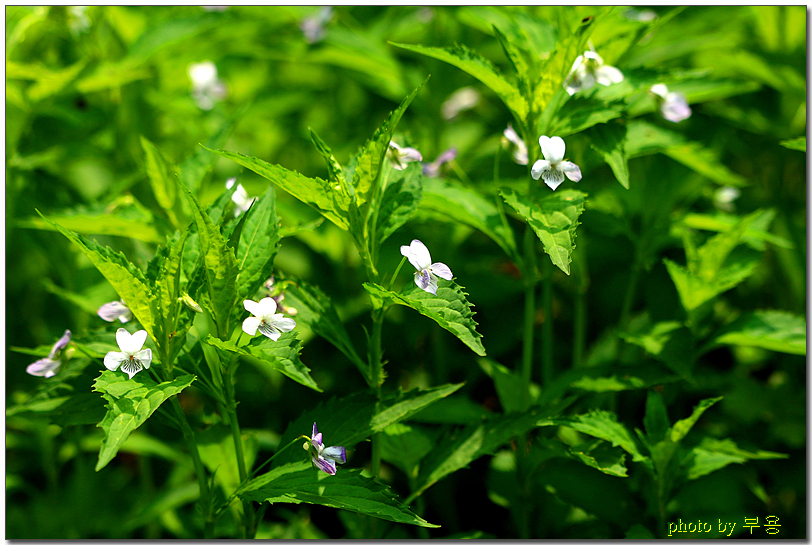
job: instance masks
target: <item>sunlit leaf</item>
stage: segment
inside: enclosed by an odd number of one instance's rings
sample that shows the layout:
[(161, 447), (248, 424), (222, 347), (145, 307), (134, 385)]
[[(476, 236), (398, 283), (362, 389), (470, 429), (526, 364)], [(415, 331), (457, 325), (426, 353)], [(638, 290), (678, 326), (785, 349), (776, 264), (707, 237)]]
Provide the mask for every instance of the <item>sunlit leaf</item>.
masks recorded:
[(804, 317), (776, 310), (764, 310), (745, 314), (723, 328), (715, 336), (712, 342), (716, 344), (724, 344), (740, 346), (754, 346), (779, 352), (802, 355), (806, 355), (806, 321)]
[(617, 414), (602, 410), (595, 410), (588, 413), (562, 418), (553, 419), (552, 424), (565, 426), (600, 439), (611, 442), (613, 446), (619, 446), (631, 455), (633, 460), (637, 462), (647, 459), (639, 450), (636, 443), (625, 426), (617, 421)]
[(611, 169), (619, 183), (628, 190), (629, 187), (629, 178), (628, 159), (625, 152), (624, 143), (626, 132), (625, 126), (618, 123), (604, 123), (596, 125), (589, 130), (588, 134), (590, 138), (592, 147), (599, 152)]
[(727, 439), (720, 440), (709, 437), (704, 437), (700, 444), (690, 451), (687, 464), (687, 479), (696, 479), (722, 468), (732, 463), (742, 464), (749, 460), (781, 459), (790, 457), (786, 454), (759, 450), (755, 452), (747, 451), (739, 448), (733, 440)]
[(703, 399), (694, 409), (691, 415), (687, 418), (675, 422), (671, 429), (670, 439), (674, 442), (679, 442), (690, 430), (705, 411), (723, 398), (723, 397)]

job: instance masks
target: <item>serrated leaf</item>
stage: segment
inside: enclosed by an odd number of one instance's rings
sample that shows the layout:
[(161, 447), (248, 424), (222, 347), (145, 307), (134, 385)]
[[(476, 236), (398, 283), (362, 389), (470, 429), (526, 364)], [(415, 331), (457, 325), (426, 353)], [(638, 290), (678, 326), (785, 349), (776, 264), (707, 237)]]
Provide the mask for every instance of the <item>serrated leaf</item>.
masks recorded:
[(603, 473), (618, 477), (627, 477), (627, 469), (625, 465), (625, 454), (619, 449), (609, 446), (606, 441), (596, 440), (594, 441), (570, 447), (569, 451), (572, 457), (588, 466), (598, 470)]
[(600, 153), (604, 160), (610, 167), (615, 176), (618, 181), (624, 188), (629, 189), (629, 178), (628, 159), (624, 148), (626, 133), (626, 127), (619, 123), (602, 123), (594, 126), (587, 132), (591, 142), (591, 147)]
[(804, 317), (776, 310), (765, 310), (744, 314), (718, 332), (712, 342), (716, 344), (724, 344), (742, 346), (754, 346), (779, 352), (802, 355), (806, 355), (806, 321)]
[(320, 392), (322, 391), (315, 382), (310, 375), (310, 370), (299, 360), (299, 353), (301, 349), (301, 344), (294, 333), (284, 333), (276, 342), (263, 336), (262, 339), (257, 338), (248, 345), (239, 347), (232, 341), (225, 341), (209, 336), (205, 339), (206, 343), (221, 349), (245, 356), (252, 356), (260, 360), (261, 364), (266, 364), (299, 383)]
[(575, 247), (574, 241), (579, 217), (584, 209), (585, 193), (575, 190), (566, 190), (554, 193), (541, 199), (534, 195), (532, 199), (509, 188), (502, 188), (500, 192), (506, 202), (528, 222), (542, 243), (544, 249), (554, 264), (567, 274), (570, 273), (571, 254)]
[(646, 460), (648, 458), (641, 454), (634, 440), (624, 425), (617, 421), (617, 414), (608, 411), (596, 410), (588, 413), (565, 418), (554, 419), (553, 424), (569, 427), (583, 433), (611, 442), (613, 446), (619, 446), (632, 455), (632, 460), (637, 462)]
[(319, 153), (323, 156), (327, 164), (329, 181), (333, 187), (338, 186), (339, 190), (345, 193), (348, 198), (351, 198), (354, 193), (354, 188), (348, 184), (342, 168), (340, 164), (333, 154), (331, 150), (311, 128), (309, 129), (311, 140)]
[(584, 96), (577, 95), (570, 97), (558, 111), (551, 123), (548, 133), (563, 136), (580, 132), (596, 125), (606, 123), (621, 116), (625, 110), (625, 102), (619, 100), (611, 101), (598, 100), (594, 95)]
[(391, 178), (388, 182), (381, 200), (377, 219), (376, 244), (380, 245), (393, 233), (400, 227), (407, 222), (418, 207), (422, 198), (422, 174), (420, 168), (408, 168), (401, 171), (394, 171), (389, 174)]
[(129, 435), (152, 415), (164, 401), (188, 387), (197, 377), (190, 375), (184, 375), (173, 380), (158, 384), (143, 373), (137, 374), (130, 380), (124, 374), (105, 370), (94, 382), (93, 391), (101, 392), (108, 403), (106, 417), (97, 425), (105, 432), (105, 438), (102, 443), (95, 471), (99, 471), (111, 461)]
[(708, 437), (704, 437), (700, 444), (692, 449), (687, 457), (686, 470), (687, 478), (693, 480), (722, 468), (732, 463), (742, 464), (749, 460), (777, 459), (790, 458), (787, 454), (759, 450), (755, 452), (746, 451), (739, 448), (733, 440), (727, 439), (720, 440)]
[(690, 430), (696, 422), (705, 411), (723, 398), (722, 397), (704, 399), (695, 407), (691, 415), (687, 418), (675, 422), (671, 429), (670, 439), (675, 443), (681, 441)]
[(312, 467), (309, 463), (291, 463), (277, 468), (252, 480), (249, 484), (237, 493), (243, 500), (274, 503), (307, 503), (347, 510), (399, 523), (412, 524), (424, 527), (439, 527), (425, 521), (397, 501), (397, 497), (389, 491), (389, 487), (379, 483), (373, 479), (363, 477), (360, 470), (339, 469), (335, 475), (329, 475)]
[(800, 137), (795, 139), (783, 140), (779, 142), (782, 146), (788, 149), (806, 152), (806, 137)]
[(440, 213), (445, 216), (464, 223), (479, 230), (488, 236), (501, 247), (512, 260), (519, 261), (513, 231), (504, 221), (496, 205), (473, 189), (438, 178), (424, 178), (423, 183), (423, 199), (420, 206)]
[(163, 155), (154, 144), (141, 134), (140, 139), (142, 148), (145, 154), (145, 165), (147, 175), (153, 190), (154, 195), (159, 205), (166, 210), (170, 211), (175, 203), (176, 191), (176, 186), (170, 168), (169, 164)]
[(162, 260), (155, 283), (155, 291), (158, 299), (157, 304), (158, 312), (162, 319), (156, 327), (156, 334), (160, 340), (159, 345), (165, 363), (173, 362), (178, 353), (185, 344), (186, 333), (192, 322), (187, 312), (182, 311), (178, 300), (180, 296), (181, 266), (182, 252), (189, 230), (187, 229), (175, 242), (169, 250), (166, 259)]
[(485, 349), (481, 342), (481, 336), (475, 329), (477, 324), (473, 319), (474, 313), (471, 309), (472, 305), (467, 301), (466, 294), (457, 283), (443, 283), (437, 290), (437, 295), (433, 295), (413, 286), (409, 286), (401, 293), (392, 292), (376, 284), (364, 283), (364, 288), (374, 297), (397, 304), (407, 306), (432, 319), (440, 326), (453, 334), (476, 353), (481, 356), (486, 356)]
[(347, 211), (349, 204), (349, 197), (332, 187), (329, 182), (318, 178), (310, 178), (280, 166), (268, 163), (260, 159), (233, 152), (212, 149), (201, 146), (210, 151), (235, 162), (253, 171), (259, 175), (269, 180), (281, 189), (314, 208), (337, 226), (345, 231), (349, 230), (349, 223)]
[(457, 45), (452, 48), (440, 48), (417, 45), (401, 44), (389, 42), (393, 45), (443, 61), (459, 68), (476, 78), (499, 96), (509, 109), (513, 111), (518, 119), (524, 120), (529, 112), (529, 108), (526, 100), (515, 86), (510, 82), (486, 59), (463, 45)]
[(246, 218), (239, 238), (240, 242), (237, 248), (236, 259), (239, 271), (236, 282), (237, 296), (238, 302), (254, 294), (260, 285), (271, 276), (275, 257), (280, 247), (279, 222), (276, 212), (275, 199), (273, 186), (269, 186), (264, 195), (245, 214)]
[(690, 272), (677, 264), (667, 259), (662, 259), (664, 263), (680, 297), (681, 302), (686, 311), (690, 312), (722, 293), (734, 287), (753, 274), (761, 259), (761, 255), (754, 251), (750, 253), (742, 253), (736, 259), (730, 260), (730, 264), (717, 272), (715, 278), (708, 280)]
[(285, 292), (285, 300), (287, 305), (297, 309), (296, 320), (307, 326), (315, 333), (323, 337), (340, 350), (349, 360), (353, 362), (367, 380), (369, 379), (369, 371), (366, 362), (359, 357), (339, 315), (331, 300), (317, 286), (311, 285), (301, 280), (296, 280)]

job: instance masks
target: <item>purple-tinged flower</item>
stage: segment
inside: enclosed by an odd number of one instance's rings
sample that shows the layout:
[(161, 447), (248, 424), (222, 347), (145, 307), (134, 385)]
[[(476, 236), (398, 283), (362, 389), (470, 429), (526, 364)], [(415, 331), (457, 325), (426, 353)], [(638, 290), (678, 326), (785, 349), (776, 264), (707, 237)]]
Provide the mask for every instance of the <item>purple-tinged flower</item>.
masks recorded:
[(333, 16), (332, 6), (323, 6), (315, 15), (303, 18), (299, 26), (307, 42), (311, 44), (319, 42), (324, 38), (325, 32), (325, 26), (329, 23)]
[(244, 300), (244, 308), (254, 316), (246, 318), (243, 323), (242, 328), (245, 333), (254, 337), (258, 329), (264, 335), (274, 341), (278, 340), (283, 332), (289, 332), (297, 325), (293, 319), (284, 317), (281, 313), (276, 313), (277, 307), (277, 303), (272, 297), (266, 297), (258, 302), (251, 300)]
[(568, 94), (572, 95), (581, 90), (586, 90), (592, 88), (596, 83), (601, 85), (606, 86), (622, 82), (624, 77), (621, 71), (615, 67), (611, 66), (605, 64), (601, 56), (594, 51), (587, 51), (583, 55), (579, 55), (576, 59), (567, 77), (564, 82), (564, 86)]
[(516, 163), (522, 165), (527, 165), (528, 161), (528, 151), (524, 141), (519, 136), (509, 123), (503, 133), (504, 137), (503, 141), (503, 145), (512, 149), (513, 158)]
[(582, 176), (580, 169), (577, 165), (568, 161), (563, 161), (565, 150), (565, 144), (562, 138), (555, 136), (551, 138), (546, 136), (540, 136), (539, 141), (544, 159), (536, 161), (531, 170), (532, 177), (537, 180), (541, 177), (548, 186), (554, 190), (563, 182), (566, 177), (575, 182), (580, 181)]
[(671, 92), (665, 84), (660, 83), (654, 85), (650, 88), (650, 92), (657, 96), (660, 103), (661, 113), (666, 120), (677, 123), (691, 116), (691, 110), (684, 94), (677, 92)]
[(311, 453), (311, 458), (313, 465), (322, 471), (330, 475), (336, 475), (336, 462), (343, 464), (346, 462), (346, 454), (345, 447), (341, 446), (336, 446), (324, 447), (322, 439), (322, 433), (318, 432), (316, 423), (314, 421), (310, 443), (312, 448)]
[(121, 352), (109, 351), (104, 358), (104, 364), (106, 368), (112, 371), (116, 371), (120, 368), (128, 375), (130, 379), (137, 373), (144, 369), (148, 369), (152, 361), (152, 353), (150, 348), (142, 350), (147, 337), (146, 329), (137, 331), (131, 335), (125, 328), (119, 328), (116, 333), (116, 339)]
[(99, 308), (97, 312), (99, 317), (108, 322), (114, 322), (117, 318), (120, 322), (125, 323), (132, 319), (132, 311), (122, 302), (114, 301), (112, 302), (106, 303)]
[(70, 330), (66, 330), (63, 335), (53, 346), (47, 358), (40, 359), (26, 367), (26, 372), (34, 376), (41, 376), (49, 378), (55, 375), (61, 365), (61, 356), (60, 352), (67, 346), (71, 339), (71, 334)]
[(187, 72), (192, 84), (191, 94), (200, 109), (209, 110), (213, 108), (215, 103), (224, 98), (227, 94), (227, 89), (225, 83), (218, 78), (218, 73), (216, 65), (210, 61), (206, 61), (199, 63), (193, 63), (188, 66)]
[(441, 110), (442, 117), (446, 120), (450, 120), (457, 116), (460, 112), (473, 108), (479, 104), (480, 100), (480, 95), (473, 87), (464, 87), (454, 92), (442, 105)]
[(422, 156), (418, 150), (410, 147), (402, 148), (391, 140), (386, 155), (395, 170), (405, 170), (407, 163), (423, 161)]
[(437, 159), (432, 163), (424, 164), (423, 171), (424, 176), (432, 178), (438, 177), (440, 174), (440, 169), (442, 165), (455, 159), (457, 155), (457, 151), (456, 148), (450, 148), (439, 155)]
[[(249, 198), (246, 190), (241, 184), (237, 184), (237, 187), (232, 195), (232, 200), (236, 205), (234, 213), (235, 213), (235, 217), (239, 216), (242, 212), (246, 212), (257, 199), (255, 198)], [(233, 177), (226, 180), (226, 188), (230, 190), (236, 181), (236, 177)]]
[(402, 245), (400, 249), (403, 256), (407, 258), (417, 271), (414, 276), (416, 285), (421, 289), (436, 296), (438, 285), (438, 277), (448, 280), (452, 280), (453, 275), (449, 267), (443, 263), (432, 263), (429, 251), (421, 241), (414, 239), (409, 246)]

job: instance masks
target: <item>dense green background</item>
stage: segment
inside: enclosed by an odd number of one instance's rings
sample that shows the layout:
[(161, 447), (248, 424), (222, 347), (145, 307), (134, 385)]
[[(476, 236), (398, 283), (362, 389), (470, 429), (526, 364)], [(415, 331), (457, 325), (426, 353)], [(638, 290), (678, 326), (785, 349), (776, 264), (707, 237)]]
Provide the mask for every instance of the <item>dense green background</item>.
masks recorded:
[[(526, 184), (526, 170), (498, 149), (511, 114), (491, 91), (454, 66), (392, 46), (390, 42), (448, 47), (459, 41), (510, 71), (491, 26), (532, 19), (539, 47), (549, 47), (557, 18), (580, 20), (596, 8), (337, 7), (322, 42), (308, 44), (297, 25), (317, 7), (232, 7), (224, 11), (148, 6), (87, 8), (82, 14), (64, 7), (6, 7), (6, 347), (7, 408), (24, 402), (49, 383), (24, 371), (36, 357), (9, 348), (50, 346), (68, 328), (77, 336), (118, 327), (99, 321), (94, 309), (117, 296), (111, 287), (64, 236), (46, 229), (35, 210), (122, 252), (142, 268), (175, 224), (161, 208), (147, 179), (141, 135), (152, 142), (176, 165), (191, 156), (210, 157), (198, 144), (241, 152), (307, 175), (325, 177), (324, 162), (309, 140), (311, 127), (345, 163), (405, 96), (431, 75), (398, 126), (398, 143), (417, 147), (428, 162), (452, 145), (460, 152), (448, 176), (493, 197), (495, 156), (503, 184)], [(643, 333), (648, 324), (686, 318), (663, 258), (685, 264), (682, 231), (692, 227), (703, 241), (710, 235), (692, 214), (716, 215), (713, 197), (720, 185), (740, 185), (736, 215), (773, 209), (768, 241), (761, 246), (759, 266), (748, 279), (715, 300), (711, 313), (719, 326), (747, 311), (773, 309), (806, 317), (806, 146), (780, 144), (806, 134), (806, 14), (803, 7), (688, 7), (657, 28), (628, 54), (611, 62), (626, 72), (667, 69), (692, 104), (693, 117), (675, 126), (645, 107), (632, 117), (680, 134), (691, 144), (654, 149), (630, 159), (630, 189), (624, 189), (581, 133), (567, 137), (568, 155), (585, 173), (577, 188), (589, 194), (578, 232), (572, 276), (554, 273), (553, 316), (537, 315), (537, 323), (554, 320), (557, 372), (567, 371), (573, 359), (573, 325), (581, 309), (587, 314), (585, 366), (607, 363), (607, 353), (627, 365), (662, 361), (617, 335), (631, 269), (642, 269), (629, 305), (627, 334)], [(190, 479), (192, 466), (171, 449), (177, 432), (157, 420), (99, 473), (94, 472), (100, 434), (92, 424), (60, 427), (47, 414), (7, 416), (7, 538), (87, 538), (194, 537), (196, 486)], [(701, 355), (686, 379), (659, 386), (672, 423), (688, 416), (701, 399), (725, 396), (704, 414), (688, 439), (693, 446), (703, 437), (732, 438), (742, 448), (786, 453), (789, 458), (738, 463), (684, 484), (669, 505), (668, 519), (741, 522), (743, 517), (780, 516), (780, 538), (806, 538), (806, 371), (804, 356), (745, 346), (722, 346)], [(397, 247), (419, 237), (450, 268), (469, 294), (489, 357), (512, 369), (521, 357), (522, 288), (516, 267), (488, 236), (424, 207), (383, 245), (380, 268), (391, 273), (401, 258)], [(629, 463), (629, 478), (611, 477), (563, 456), (542, 461), (533, 481), (532, 538), (614, 538), (656, 532), (642, 468)], [(470, 350), (416, 313), (398, 308), (389, 314), (383, 341), (391, 390), (466, 381), (456, 397), (483, 411), (504, 411), (496, 386)], [(502, 463), (510, 443), (494, 457), (484, 456), (430, 488), (415, 506), (438, 530), (391, 525), (386, 537), (518, 536), (514, 493)], [(243, 364), (237, 385), (241, 426), (258, 431), (260, 450), (272, 452), (286, 428), (305, 408), (367, 387), (350, 362), (322, 338), (311, 338), (302, 353), (324, 395)], [(275, 267), (319, 285), (337, 304), (360, 347), (369, 304), (360, 261), (348, 236), (327, 222), (284, 239)], [(365, 537), (358, 517), (324, 507), (285, 505), (268, 509), (260, 537)], [(569, 415), (599, 408), (615, 411), (628, 429), (643, 428), (646, 389), (583, 395)], [(223, 192), (226, 178), (237, 175), (251, 197), (263, 194), (269, 182), (225, 159), (217, 159), (196, 194), (206, 206)], [(211, 111), (200, 110), (191, 96), (187, 65), (212, 60), (229, 92)], [(439, 115), (442, 102), (464, 85), (481, 93), (479, 105), (447, 122)], [(278, 214), (288, 228), (318, 220), (318, 213), (278, 190)], [(207, 411), (192, 387), (180, 397), (185, 409), (205, 428)], [(400, 467), (385, 463), (382, 477), (404, 498), (410, 491)], [(86, 393), (102, 362), (94, 360), (71, 385)], [(360, 469), (369, 461), (368, 444), (360, 444), (347, 464)], [(435, 436), (449, 433), (427, 414), (414, 420)], [(157, 492), (173, 491), (164, 508), (143, 511)], [(635, 264), (639, 244), (646, 244), (645, 260)], [(725, 81), (708, 91), (703, 81)], [(663, 17), (672, 8), (654, 8)]]

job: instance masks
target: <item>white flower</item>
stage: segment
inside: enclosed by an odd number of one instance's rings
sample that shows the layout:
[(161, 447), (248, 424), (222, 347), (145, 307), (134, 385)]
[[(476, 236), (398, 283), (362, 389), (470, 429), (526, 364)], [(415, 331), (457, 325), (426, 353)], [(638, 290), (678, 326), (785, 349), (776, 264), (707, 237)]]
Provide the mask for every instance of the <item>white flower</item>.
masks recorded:
[(429, 293), (436, 295), (438, 284), (438, 277), (448, 280), (452, 280), (453, 275), (449, 267), (443, 263), (432, 263), (430, 254), (426, 246), (421, 241), (414, 239), (409, 246), (401, 246), (400, 250), (402, 255), (407, 258), (417, 271), (415, 274), (415, 284), (420, 288)]
[(650, 89), (651, 93), (659, 97), (660, 101), (661, 113), (666, 120), (677, 123), (691, 116), (691, 110), (684, 95), (678, 92), (671, 92), (665, 84), (660, 83), (653, 85)]
[(528, 151), (524, 142), (515, 131), (509, 123), (508, 126), (503, 133), (505, 140), (503, 140), (503, 144), (513, 148), (513, 158), (515, 162), (521, 165), (526, 165), (528, 162)]
[(63, 335), (53, 346), (48, 357), (38, 360), (26, 367), (26, 372), (34, 376), (41, 376), (49, 378), (55, 375), (61, 365), (61, 352), (67, 345), (70, 341), (72, 335), (70, 330), (66, 330)]
[(596, 83), (601, 85), (606, 86), (622, 82), (624, 77), (621, 71), (615, 67), (604, 64), (602, 57), (593, 51), (588, 51), (577, 57), (569, 74), (565, 80), (564, 85), (567, 92), (571, 95), (581, 90), (586, 90), (592, 88)]
[(580, 181), (582, 176), (580, 169), (577, 165), (568, 161), (563, 161), (565, 150), (565, 144), (562, 138), (555, 136), (551, 138), (546, 136), (540, 136), (539, 141), (543, 155), (545, 159), (536, 161), (531, 170), (532, 177), (537, 180), (541, 177), (548, 186), (554, 190), (564, 181), (565, 176), (575, 182)]
[(120, 322), (125, 323), (132, 319), (132, 311), (122, 302), (114, 301), (112, 302), (106, 303), (99, 308), (97, 312), (99, 317), (108, 322), (114, 322), (117, 318)]
[(713, 197), (714, 205), (721, 210), (729, 212), (733, 212), (735, 209), (734, 201), (740, 197), (741, 193), (738, 188), (730, 186), (724, 186), (717, 189), (714, 193)]
[[(232, 195), (232, 201), (236, 204), (235, 213), (235, 217), (248, 210), (256, 199), (257, 198), (249, 198), (247, 192), (241, 184), (237, 184), (237, 187)], [(229, 178), (226, 182), (226, 188), (229, 189), (233, 186), (236, 181), (236, 178)]]
[(189, 77), (192, 85), (191, 93), (197, 104), (201, 109), (206, 110), (212, 109), (215, 103), (225, 97), (227, 93), (226, 85), (222, 80), (218, 79), (218, 73), (217, 68), (213, 62), (209, 61), (205, 61), (200, 63), (193, 63), (188, 66), (187, 71)]
[(318, 13), (313, 16), (305, 17), (300, 24), (300, 28), (307, 42), (311, 44), (321, 41), (324, 37), (325, 33), (325, 27), (333, 17), (332, 6), (322, 6)]
[(106, 368), (112, 371), (116, 371), (120, 367), (128, 375), (130, 379), (141, 370), (149, 368), (152, 360), (152, 353), (150, 348), (142, 350), (147, 337), (147, 332), (144, 330), (139, 330), (131, 335), (125, 328), (119, 328), (116, 333), (116, 339), (121, 352), (109, 351), (104, 358), (104, 364)]
[(422, 156), (419, 151), (414, 148), (402, 148), (391, 140), (386, 154), (391, 163), (393, 168), (397, 170), (404, 170), (407, 163), (422, 161)]
[(623, 16), (627, 19), (634, 21), (643, 22), (649, 22), (657, 18), (657, 13), (649, 9), (638, 10), (633, 8), (630, 8), (623, 12)]
[(457, 116), (462, 111), (475, 107), (480, 101), (480, 95), (473, 87), (464, 87), (454, 92), (442, 105), (441, 108), (442, 117), (446, 120), (450, 120)]
[(277, 307), (277, 303), (272, 297), (267, 297), (257, 302), (250, 300), (245, 300), (244, 305), (245, 309), (254, 315), (245, 319), (242, 325), (243, 332), (254, 337), (258, 329), (264, 335), (274, 341), (278, 340), (283, 332), (289, 332), (297, 325), (293, 319), (284, 317), (282, 314), (276, 314)]

